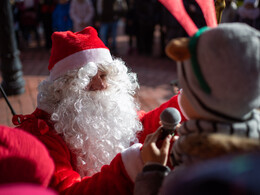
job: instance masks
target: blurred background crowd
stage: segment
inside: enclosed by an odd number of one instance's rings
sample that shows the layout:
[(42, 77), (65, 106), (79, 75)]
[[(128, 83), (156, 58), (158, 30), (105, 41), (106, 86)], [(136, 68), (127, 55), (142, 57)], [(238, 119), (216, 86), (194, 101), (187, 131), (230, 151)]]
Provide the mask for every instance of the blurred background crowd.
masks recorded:
[[(112, 54), (117, 55), (117, 44), (116, 39), (119, 33), (122, 33), (128, 37), (128, 54), (134, 54), (152, 56), (154, 36), (156, 31), (160, 36), (160, 40), (161, 56), (164, 56), (164, 49), (167, 42), (173, 38), (187, 36), (186, 32), (169, 12), (156, 0), (10, 0), (12, 5), (14, 20), (14, 25), (18, 46), (20, 50), (31, 47), (33, 42), (35, 47), (42, 47), (51, 48), (51, 34), (55, 31), (67, 31), (65, 30), (80, 31), (85, 27), (90, 25), (96, 28), (102, 40), (111, 51)], [(260, 30), (260, 9), (259, 0), (225, 0), (226, 6), (223, 12), (221, 22), (244, 22)], [(206, 26), (201, 10), (194, 0), (184, 0), (184, 5), (188, 13), (198, 27)], [(118, 32), (119, 26), (123, 31)]]

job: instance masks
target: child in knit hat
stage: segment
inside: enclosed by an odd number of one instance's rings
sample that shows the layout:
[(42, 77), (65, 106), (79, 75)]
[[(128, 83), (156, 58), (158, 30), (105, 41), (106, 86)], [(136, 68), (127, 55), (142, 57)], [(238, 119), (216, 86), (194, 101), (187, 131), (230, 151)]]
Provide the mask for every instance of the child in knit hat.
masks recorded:
[[(235, 152), (248, 151), (254, 150), (259, 148), (259, 143), (260, 121), (259, 112), (255, 109), (260, 108), (260, 33), (246, 24), (234, 23), (230, 24), (222, 24), (215, 28), (205, 30), (201, 28), (189, 41), (189, 46), (191, 58), (179, 63), (178, 68), (178, 74), (183, 91), (179, 98), (179, 102), (182, 111), (190, 120), (183, 124), (179, 131), (180, 139), (173, 145), (173, 152), (176, 162), (188, 164), (195, 161), (214, 157)], [(167, 49), (168, 55), (174, 58), (176, 40), (171, 42)]]
[[(187, 166), (197, 163), (227, 155), (248, 153), (260, 151), (260, 115), (258, 109), (260, 105), (260, 32), (245, 24), (239, 23), (213, 25), (212, 28), (206, 27), (198, 30), (186, 28), (190, 33), (191, 38), (180, 38), (171, 41), (166, 48), (166, 52), (169, 57), (178, 62), (178, 74), (180, 85), (182, 89), (181, 95), (179, 95), (179, 103), (182, 113), (190, 120), (183, 122), (178, 131), (179, 138), (175, 141), (171, 150), (172, 161), (175, 166), (175, 171), (182, 169)], [(153, 147), (159, 134), (154, 132), (146, 141), (141, 152), (145, 166), (142, 173), (137, 176), (135, 187), (135, 193), (138, 194), (144, 193), (149, 194), (153, 188), (153, 193), (157, 193), (164, 177), (168, 174), (169, 170), (162, 162), (165, 162), (170, 144), (169, 138), (165, 140), (165, 145), (160, 149)], [(155, 183), (153, 179), (158, 180)]]

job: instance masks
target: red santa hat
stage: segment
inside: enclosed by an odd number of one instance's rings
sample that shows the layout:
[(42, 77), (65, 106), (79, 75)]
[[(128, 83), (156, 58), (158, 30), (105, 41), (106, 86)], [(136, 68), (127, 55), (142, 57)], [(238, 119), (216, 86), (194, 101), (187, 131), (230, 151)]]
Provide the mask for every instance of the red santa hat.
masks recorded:
[(112, 57), (109, 50), (100, 39), (96, 30), (92, 27), (87, 27), (79, 32), (74, 33), (70, 31), (60, 32), (54, 32), (52, 35), (52, 47), (50, 59), (48, 68), (50, 72), (50, 79), (54, 80), (72, 70), (78, 69), (90, 62), (99, 63), (110, 62), (112, 61)]
[(25, 183), (36, 184), (47, 187), (51, 179), (52, 175), (54, 171), (54, 164), (52, 159), (49, 154), (48, 150), (46, 148), (37, 138), (26, 132), (22, 130), (0, 125), (0, 184), (15, 183), (19, 182)]

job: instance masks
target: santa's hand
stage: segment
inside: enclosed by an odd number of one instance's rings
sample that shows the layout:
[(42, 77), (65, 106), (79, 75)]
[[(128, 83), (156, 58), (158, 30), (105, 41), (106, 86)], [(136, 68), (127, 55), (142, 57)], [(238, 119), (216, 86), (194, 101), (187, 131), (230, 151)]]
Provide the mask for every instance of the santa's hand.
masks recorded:
[(147, 136), (143, 145), (141, 152), (141, 156), (144, 163), (145, 164), (149, 162), (158, 163), (159, 163), (165, 166), (167, 162), (170, 144), (170, 143), (172, 136), (170, 135), (167, 136), (163, 141), (161, 148), (158, 148), (156, 144), (157, 141), (160, 134), (162, 130), (160, 127), (157, 131)]

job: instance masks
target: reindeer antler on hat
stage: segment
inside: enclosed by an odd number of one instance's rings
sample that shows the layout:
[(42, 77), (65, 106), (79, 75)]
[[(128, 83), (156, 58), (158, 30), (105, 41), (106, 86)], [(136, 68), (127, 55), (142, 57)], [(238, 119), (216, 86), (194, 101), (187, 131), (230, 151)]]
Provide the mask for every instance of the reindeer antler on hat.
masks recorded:
[[(207, 27), (199, 29), (197, 27), (189, 16), (184, 7), (183, 0), (159, 0), (170, 12), (178, 21), (183, 27), (191, 38), (192, 39), (182, 38), (176, 39), (172, 41), (167, 45), (166, 50), (166, 54), (171, 58), (177, 61), (182, 61), (191, 57), (192, 59), (192, 65), (195, 73), (198, 77), (200, 84), (205, 90), (210, 91), (210, 90), (203, 78), (203, 76), (199, 70), (199, 66), (197, 61), (196, 50), (197, 41), (199, 37), (204, 31), (208, 29)], [(208, 27), (217, 27), (217, 22), (215, 8), (213, 0), (196, 0), (202, 11), (204, 16), (204, 18)]]
[[(188, 34), (190, 36), (192, 36), (199, 31), (197, 27), (188, 14), (185, 9), (183, 2), (183, 0), (159, 0), (169, 11), (177, 20), (182, 26)], [(166, 48), (166, 52), (169, 57), (177, 61), (182, 61), (190, 57), (189, 51), (188, 48), (189, 39), (185, 38), (179, 38), (181, 39), (176, 39), (171, 42)], [(202, 11), (207, 25), (209, 27), (216, 27), (217, 25), (216, 15), (215, 10), (214, 1), (212, 0), (196, 0)]]
[[(183, 0), (159, 0), (170, 12), (178, 21), (183, 27), (185, 29), (189, 36), (191, 36), (196, 33), (198, 29), (186, 11), (183, 2)], [(212, 0), (196, 0), (202, 11), (208, 27), (213, 27), (217, 26), (216, 14), (215, 12), (214, 1)]]

